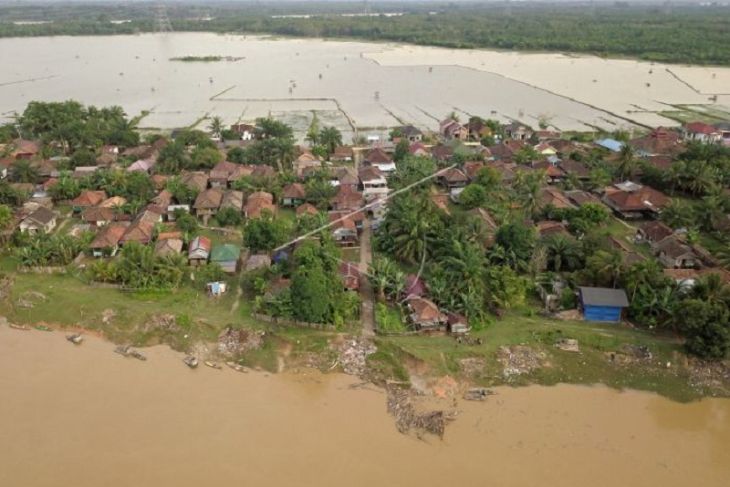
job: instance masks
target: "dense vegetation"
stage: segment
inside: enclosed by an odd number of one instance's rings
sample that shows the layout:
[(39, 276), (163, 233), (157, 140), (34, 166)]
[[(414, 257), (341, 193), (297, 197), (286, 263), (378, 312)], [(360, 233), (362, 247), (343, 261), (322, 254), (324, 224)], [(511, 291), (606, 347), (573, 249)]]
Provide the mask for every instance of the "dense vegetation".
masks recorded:
[[(612, 5), (590, 6), (524, 3), (509, 2), (505, 4), (374, 3), (368, 6), (370, 13), (400, 12), (400, 16), (342, 16), (343, 13), (362, 13), (362, 5), (353, 3), (294, 3), (277, 4), (170, 5), (168, 9), (173, 28), (178, 31), (241, 32), (313, 37), (345, 37), (403, 42), (458, 48), (489, 48), (590, 53), (606, 56), (623, 56), (667, 62), (729, 65), (730, 61), (730, 8), (719, 6), (677, 6), (670, 11), (659, 6), (616, 4)], [(145, 4), (82, 6), (78, 5), (33, 7), (14, 4), (0, 8), (0, 36), (77, 35), (125, 34), (154, 31), (154, 9)], [(50, 24), (13, 25), (13, 20), (54, 20)], [(293, 14), (309, 14), (308, 18), (285, 17)], [(115, 19), (130, 20), (124, 23), (110, 23)]]

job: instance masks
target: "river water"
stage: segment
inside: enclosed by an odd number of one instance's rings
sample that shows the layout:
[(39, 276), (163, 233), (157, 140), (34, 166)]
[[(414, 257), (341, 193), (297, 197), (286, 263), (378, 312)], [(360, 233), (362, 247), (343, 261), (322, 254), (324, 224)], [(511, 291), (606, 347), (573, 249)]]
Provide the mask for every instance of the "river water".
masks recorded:
[(652, 394), (614, 391), (603, 387), (561, 386), (553, 387), (501, 388), (484, 403), (459, 402), (460, 416), (448, 427), (444, 439), (428, 438), (422, 440), (399, 434), (385, 410), (385, 393), (373, 387), (351, 388), (355, 381), (344, 375), (243, 373), (201, 367), (192, 371), (182, 364), (180, 355), (162, 346), (145, 350), (146, 363), (113, 354), (113, 345), (92, 337), (75, 347), (57, 333), (0, 329), (0, 486), (141, 487), (219, 485), (324, 486), (420, 485), (579, 486), (724, 486), (730, 475), (730, 401), (713, 399), (687, 404), (676, 403)]
[[(348, 142), (356, 126), (360, 133), (385, 133), (385, 128), (408, 123), (427, 129), (438, 129), (438, 121), (454, 111), (464, 119), (476, 115), (504, 120), (517, 119), (535, 126), (541, 120), (561, 130), (589, 130), (595, 127), (611, 130), (638, 125), (677, 125), (657, 112), (672, 109), (672, 104), (690, 104), (698, 110), (730, 110), (730, 68), (673, 66), (626, 60), (608, 60), (595, 57), (436, 48), (313, 39), (284, 39), (203, 33), (173, 33), (130, 36), (11, 38), (0, 40), (0, 119), (9, 119), (33, 100), (56, 101), (71, 99), (99, 106), (121, 104), (131, 116), (149, 110), (140, 126), (148, 128), (170, 128), (194, 125), (206, 128), (205, 116), (219, 115), (228, 123), (271, 115), (289, 122), (301, 137), (316, 111), (322, 125), (334, 125), (342, 130)], [(172, 61), (175, 57), (208, 55), (230, 56), (236, 60), (207, 63)]]

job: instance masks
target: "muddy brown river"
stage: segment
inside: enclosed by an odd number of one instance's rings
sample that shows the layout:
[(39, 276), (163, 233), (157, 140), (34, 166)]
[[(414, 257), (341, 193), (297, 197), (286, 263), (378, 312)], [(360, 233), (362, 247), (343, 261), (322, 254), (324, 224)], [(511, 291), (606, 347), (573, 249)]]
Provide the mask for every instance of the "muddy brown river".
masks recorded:
[(730, 478), (730, 400), (709, 399), (689, 404), (676, 403), (652, 394), (576, 386), (501, 388), (484, 403), (459, 402), (460, 415), (447, 429), (444, 439), (428, 438), (421, 440), (397, 433), (392, 418), (386, 414), (385, 393), (373, 387), (351, 388), (357, 381), (344, 375), (243, 373), (201, 367), (192, 371), (182, 364), (180, 355), (162, 346), (146, 350), (147, 362), (120, 357), (107, 342), (90, 338), (76, 347), (57, 333), (13, 330), (4, 326), (0, 328), (0, 486), (64, 486), (156, 486), (244, 485), (291, 486), (487, 486), (725, 486)]

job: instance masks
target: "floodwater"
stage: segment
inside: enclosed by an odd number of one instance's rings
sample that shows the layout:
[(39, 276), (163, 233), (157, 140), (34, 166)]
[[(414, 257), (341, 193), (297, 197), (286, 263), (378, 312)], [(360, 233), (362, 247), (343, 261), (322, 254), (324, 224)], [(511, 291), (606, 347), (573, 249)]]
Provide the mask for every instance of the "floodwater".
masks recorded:
[[(613, 129), (635, 125), (676, 125), (656, 112), (672, 108), (671, 103), (730, 110), (730, 68), (670, 66), (623, 60), (606, 60), (595, 57), (436, 48), (313, 39), (287, 39), (203, 33), (174, 33), (131, 36), (14, 38), (0, 39), (0, 119), (22, 110), (29, 101), (74, 99), (99, 106), (118, 104), (134, 115), (150, 110), (141, 127), (171, 128), (198, 124), (205, 116), (219, 115), (228, 123), (270, 115), (289, 121), (301, 136), (316, 111), (321, 123), (340, 127), (348, 141), (356, 128), (362, 133), (381, 132), (386, 128), (407, 123), (433, 130), (449, 112), (507, 120), (518, 119), (536, 126), (540, 119), (561, 130)], [(242, 59), (208, 63), (170, 61), (174, 57), (207, 55), (229, 56)], [(708, 100), (716, 93), (717, 101)]]
[(29, 487), (72, 485), (78, 487), (240, 485), (295, 486), (441, 486), (445, 485), (554, 486), (725, 486), (730, 474), (730, 401), (711, 399), (684, 405), (650, 394), (577, 386), (501, 388), (484, 403), (459, 402), (460, 417), (447, 428), (445, 439), (427, 438), (423, 441), (397, 433), (392, 419), (386, 414), (384, 393), (374, 388), (351, 388), (354, 380), (344, 375), (239, 373), (231, 370), (189, 369), (182, 364), (180, 355), (162, 346), (146, 350), (146, 363), (113, 354), (113, 345), (91, 337), (76, 347), (57, 333), (0, 329), (0, 485)]

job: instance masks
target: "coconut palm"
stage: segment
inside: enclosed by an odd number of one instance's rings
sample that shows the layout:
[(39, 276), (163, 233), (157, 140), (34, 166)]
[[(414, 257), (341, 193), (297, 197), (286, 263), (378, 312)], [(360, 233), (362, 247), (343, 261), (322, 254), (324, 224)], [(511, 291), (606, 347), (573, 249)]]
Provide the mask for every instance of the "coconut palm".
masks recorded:
[(628, 144), (623, 144), (619, 154), (617, 170), (617, 175), (622, 179), (632, 179), (636, 171), (638, 164), (633, 147)]
[(582, 258), (580, 248), (575, 241), (570, 238), (560, 234), (556, 234), (545, 240), (543, 244), (547, 252), (547, 256), (548, 266), (556, 272), (560, 272), (564, 270), (574, 270), (580, 266)]
[(342, 135), (340, 131), (335, 127), (326, 127), (321, 130), (319, 137), (319, 143), (324, 146), (327, 150), (328, 155), (332, 155), (337, 147), (342, 145)]
[(216, 137), (220, 137), (224, 127), (222, 118), (218, 116), (211, 117), (210, 123), (208, 127), (212, 134)]

